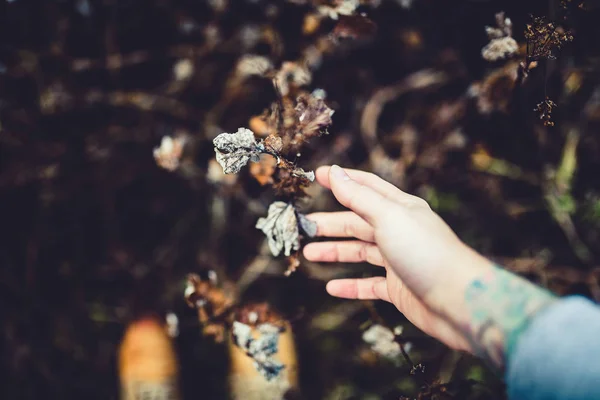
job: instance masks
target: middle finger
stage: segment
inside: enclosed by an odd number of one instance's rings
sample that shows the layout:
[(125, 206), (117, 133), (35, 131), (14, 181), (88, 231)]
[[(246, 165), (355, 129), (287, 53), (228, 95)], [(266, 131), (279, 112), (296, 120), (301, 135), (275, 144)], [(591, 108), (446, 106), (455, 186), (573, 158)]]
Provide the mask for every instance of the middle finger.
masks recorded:
[(375, 243), (374, 231), (373, 227), (355, 213), (351, 211), (345, 211), (341, 212), (320, 212), (307, 215), (307, 218), (313, 221), (317, 224), (317, 232), (316, 236), (325, 237), (334, 237), (338, 238), (353, 237), (366, 242)]

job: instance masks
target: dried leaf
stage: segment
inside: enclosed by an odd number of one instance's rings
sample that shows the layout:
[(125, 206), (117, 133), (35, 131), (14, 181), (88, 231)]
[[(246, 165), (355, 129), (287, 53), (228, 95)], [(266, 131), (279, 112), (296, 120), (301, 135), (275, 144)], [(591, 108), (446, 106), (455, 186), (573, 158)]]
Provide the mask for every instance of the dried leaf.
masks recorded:
[(217, 136), (213, 141), (215, 148), (216, 158), (226, 174), (237, 173), (250, 161), (257, 162), (261, 153), (264, 149), (261, 144), (258, 144), (255, 139), (254, 134), (251, 130), (244, 128), (239, 128), (236, 133), (223, 133)]
[(299, 238), (298, 221), (296, 216), (296, 212), (292, 204), (279, 201), (275, 201), (269, 207), (267, 218), (261, 218), (257, 221), (256, 228), (262, 230), (267, 237), (269, 247), (273, 256), (278, 256), (283, 251), (286, 256), (290, 256), (291, 252), (299, 249), (300, 245)]

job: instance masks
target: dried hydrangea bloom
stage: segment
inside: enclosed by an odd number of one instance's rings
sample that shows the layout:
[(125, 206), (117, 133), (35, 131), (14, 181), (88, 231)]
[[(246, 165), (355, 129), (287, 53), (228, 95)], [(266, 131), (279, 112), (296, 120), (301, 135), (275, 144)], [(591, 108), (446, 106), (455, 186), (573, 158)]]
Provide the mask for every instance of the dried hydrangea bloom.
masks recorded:
[(268, 381), (278, 377), (285, 367), (282, 363), (272, 357), (277, 354), (280, 329), (274, 325), (268, 324), (261, 324), (256, 328), (260, 334), (259, 338), (254, 338), (252, 334), (252, 329), (250, 326), (234, 320), (233, 327), (233, 336), (235, 344), (246, 352), (254, 361), (254, 366), (261, 375)]
[(295, 210), (293, 205), (280, 201), (276, 201), (269, 206), (268, 215), (266, 218), (261, 218), (257, 221), (256, 228), (262, 230), (267, 237), (269, 247), (273, 256), (278, 256), (283, 251), (286, 256), (290, 256), (292, 251), (298, 250), (300, 246), (298, 223)]
[[(298, 250), (300, 246), (299, 217), (293, 205), (280, 201), (275, 201), (269, 207), (267, 218), (261, 218), (257, 221), (256, 228), (262, 230), (267, 237), (269, 247), (273, 256), (278, 256), (283, 252), (285, 256), (290, 256), (292, 252)], [(302, 230), (308, 235), (313, 237), (316, 232), (316, 224), (308, 220), (302, 216), (300, 219)]]
[(160, 147), (154, 149), (153, 154), (156, 163), (161, 167), (170, 171), (175, 171), (179, 166), (181, 157), (183, 153), (183, 149), (186, 141), (184, 137), (180, 136), (173, 138), (169, 136), (163, 136)]
[(359, 0), (334, 0), (332, 5), (322, 5), (317, 8), (317, 11), (322, 15), (330, 18), (336, 20), (339, 18), (339, 15), (352, 15), (356, 9), (359, 5)]
[(492, 39), (482, 50), (482, 57), (487, 61), (494, 62), (503, 59), (507, 58), (517, 53), (519, 48), (518, 44), (514, 38), (510, 37), (502, 37), (504, 38)]
[(261, 153), (264, 149), (255, 139), (254, 134), (251, 130), (244, 128), (239, 128), (236, 133), (223, 133), (219, 135), (212, 141), (215, 148), (216, 159), (222, 167), (225, 174), (237, 173), (250, 161), (257, 162)]
[(271, 62), (268, 58), (258, 55), (250, 55), (245, 55), (238, 61), (236, 70), (238, 75), (244, 77), (250, 76), (254, 75), (263, 76), (274, 67)]
[(374, 324), (363, 333), (363, 340), (370, 345), (375, 352), (389, 359), (397, 359), (401, 354), (401, 349), (399, 343), (396, 342), (394, 333), (390, 329), (378, 324)]
[(288, 95), (290, 91), (290, 85), (297, 88), (311, 83), (312, 77), (311, 73), (305, 66), (295, 62), (286, 61), (282, 63), (282, 65), (275, 77), (275, 82), (282, 96)]
[(311, 95), (302, 95), (298, 97), (295, 109), (299, 124), (300, 131), (303, 136), (308, 137), (317, 135), (326, 130), (326, 128), (332, 124), (332, 117), (335, 111), (328, 107), (323, 98), (321, 92), (316, 91)]
[(514, 38), (512, 38), (512, 22), (510, 18), (506, 18), (504, 12), (496, 13), (496, 26), (494, 27), (486, 26), (486, 32), (490, 41), (481, 51), (483, 58), (488, 61), (493, 62), (510, 57), (518, 52), (519, 48), (518, 44)]

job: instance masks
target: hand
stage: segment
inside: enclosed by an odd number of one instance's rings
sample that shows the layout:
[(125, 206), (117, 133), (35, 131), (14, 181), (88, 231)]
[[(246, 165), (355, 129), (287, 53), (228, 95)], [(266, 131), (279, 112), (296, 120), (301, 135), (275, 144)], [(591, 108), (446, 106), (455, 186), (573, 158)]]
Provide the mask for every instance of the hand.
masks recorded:
[(352, 299), (381, 299), (392, 303), (414, 324), (426, 333), (440, 340), (452, 348), (471, 351), (471, 346), (459, 326), (464, 307), (464, 289), (473, 279), (492, 266), (490, 262), (465, 245), (423, 199), (407, 194), (373, 174), (354, 170), (344, 170), (337, 166), (319, 168), (316, 172), (317, 181), (326, 188), (330, 188), (337, 200), (352, 211), (310, 214), (308, 217), (317, 223), (317, 236), (355, 238), (356, 240), (309, 243), (304, 249), (304, 255), (308, 260), (326, 262), (365, 262), (386, 268), (386, 277), (333, 280), (327, 284), (327, 291), (334, 296)]

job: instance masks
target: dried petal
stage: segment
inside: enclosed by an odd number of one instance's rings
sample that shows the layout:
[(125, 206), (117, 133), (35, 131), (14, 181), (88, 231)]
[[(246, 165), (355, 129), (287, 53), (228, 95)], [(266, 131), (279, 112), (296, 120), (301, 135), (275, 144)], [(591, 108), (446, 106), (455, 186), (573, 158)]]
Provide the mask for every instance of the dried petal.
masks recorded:
[(292, 171), (292, 175), (306, 179), (312, 183), (315, 179), (315, 173), (312, 171), (305, 171), (304, 169), (300, 168), (296, 168)]
[(258, 162), (260, 153), (264, 150), (262, 146), (256, 142), (254, 134), (251, 130), (244, 128), (239, 128), (236, 133), (223, 133), (217, 136), (213, 141), (215, 147), (216, 159), (222, 167), (225, 174), (234, 173), (238, 173), (249, 161)]
[(312, 95), (302, 95), (297, 98), (297, 104), (295, 108), (301, 133), (304, 137), (308, 137), (317, 135), (326, 130), (327, 127), (332, 124), (332, 116), (335, 111), (328, 107), (323, 98)]
[(300, 246), (299, 237), (298, 222), (295, 210), (292, 204), (279, 201), (275, 201), (269, 207), (267, 218), (261, 218), (257, 221), (256, 228), (262, 230), (267, 237), (269, 247), (274, 257), (278, 256), (283, 251), (286, 256), (290, 256), (291, 252), (298, 250)]

